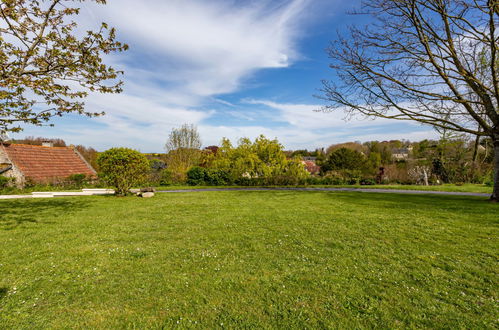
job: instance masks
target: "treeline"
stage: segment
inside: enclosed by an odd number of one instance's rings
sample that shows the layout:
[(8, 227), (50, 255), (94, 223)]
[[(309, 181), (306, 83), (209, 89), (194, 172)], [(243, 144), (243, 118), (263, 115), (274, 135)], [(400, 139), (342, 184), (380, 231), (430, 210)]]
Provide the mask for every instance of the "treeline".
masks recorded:
[[(241, 139), (235, 144), (224, 138), (219, 145), (203, 148), (196, 127), (189, 125), (184, 125), (180, 128), (172, 130), (165, 145), (166, 153), (144, 154), (148, 164), (148, 173), (144, 173), (144, 183), (151, 186), (179, 184), (200, 185), (293, 185), (322, 184), (333, 185), (356, 184), (411, 184), (476, 183), (492, 185), (493, 179), (493, 149), (490, 139), (472, 139), (463, 135), (454, 136), (443, 134), (439, 140), (425, 140), (417, 142), (395, 140), (389, 141), (351, 142), (331, 145), (327, 147), (314, 150), (284, 150), (283, 146), (275, 139), (269, 139), (262, 135), (252, 141), (247, 138)], [(99, 172), (97, 159), (99, 154), (94, 148), (79, 145), (75, 147), (90, 164)], [(35, 144), (40, 145), (48, 139), (30, 137), (12, 142), (16, 143)], [(60, 139), (52, 139), (53, 146), (66, 146), (65, 140)]]
[[(221, 145), (195, 149), (179, 145), (173, 146), (169, 141), (170, 150), (165, 155), (150, 155), (154, 176), (159, 184), (224, 185), (228, 184), (243, 185), (345, 184), (403, 184), (482, 183), (493, 185), (493, 148), (489, 139), (472, 139), (466, 136), (443, 134), (441, 139), (412, 142), (404, 140), (357, 142), (351, 142), (331, 145), (326, 149), (285, 151), (277, 140), (270, 140), (262, 136), (253, 141), (246, 138), (240, 140), (235, 147), (228, 139), (223, 139)], [(188, 130), (191, 137), (199, 138), (193, 126), (186, 126), (172, 133), (186, 136)], [(201, 145), (199, 140), (196, 145)]]

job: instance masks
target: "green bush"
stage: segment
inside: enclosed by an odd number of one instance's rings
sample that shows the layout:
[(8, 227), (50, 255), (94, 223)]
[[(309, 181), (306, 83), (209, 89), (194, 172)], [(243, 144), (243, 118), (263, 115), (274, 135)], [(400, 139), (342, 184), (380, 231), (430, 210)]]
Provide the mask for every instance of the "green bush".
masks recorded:
[(224, 170), (220, 169), (206, 169), (205, 171), (205, 175), (204, 180), (207, 185), (220, 186), (227, 185), (231, 184), (230, 174)]
[(172, 171), (168, 169), (165, 169), (160, 172), (160, 177), (159, 184), (162, 186), (168, 186), (173, 184), (173, 176)]
[(141, 184), (147, 180), (150, 169), (149, 163), (146, 157), (139, 152), (128, 148), (112, 148), (100, 154), (97, 160), (100, 170), (100, 177), (107, 183), (115, 188), (116, 195), (121, 196), (126, 195), (133, 186)]
[(187, 182), (188, 184), (193, 186), (200, 185), (204, 185), (205, 183), (205, 176), (206, 170), (203, 168), (198, 166), (194, 166), (187, 171)]
[(336, 172), (331, 172), (327, 174), (323, 179), (324, 180), (322, 184), (331, 185), (341, 185), (346, 184), (346, 182), (344, 178), (340, 173)]
[(73, 174), (68, 177), (68, 179), (69, 183), (79, 188), (83, 187), (83, 186), (87, 181), (87, 176), (84, 174)]
[(2, 176), (0, 176), (0, 189), (5, 188), (10, 185), (10, 184), (13, 180), (13, 179), (8, 177)]
[(372, 178), (364, 178), (360, 180), (360, 185), (376, 185), (376, 180)]
[(323, 166), (322, 165), (321, 172), (325, 173), (332, 170), (361, 170), (365, 169), (367, 160), (365, 156), (361, 153), (355, 150), (344, 148), (340, 148), (331, 153)]

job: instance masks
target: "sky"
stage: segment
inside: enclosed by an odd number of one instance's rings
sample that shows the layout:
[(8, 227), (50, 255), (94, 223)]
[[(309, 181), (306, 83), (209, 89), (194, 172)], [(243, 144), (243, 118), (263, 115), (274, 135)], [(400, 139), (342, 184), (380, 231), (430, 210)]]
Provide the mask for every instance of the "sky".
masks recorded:
[(183, 124), (193, 124), (197, 126), (203, 146), (218, 145), (224, 136), (234, 142), (243, 137), (254, 138), (263, 133), (267, 138), (277, 138), (287, 150), (320, 148), (343, 142), (399, 139), (418, 140), (437, 137), (433, 128), (413, 123), (383, 119), (349, 118), (340, 110), (328, 113), (318, 111), (325, 103), (319, 98), (322, 80), (336, 80), (335, 73), (328, 66), (329, 61), (325, 50), (338, 33), (343, 34), (350, 24), (363, 24), (363, 18), (347, 14), (359, 6), (359, 0), (163, 0), (109, 0), (106, 6), (83, 1), (81, 13), (76, 19), (82, 29), (94, 29), (104, 22), (116, 28), (119, 39), (131, 47), (127, 52), (105, 56), (105, 62), (126, 73), (121, 77), (125, 84), (121, 94), (91, 94), (85, 101), (87, 111), (94, 112), (106, 111), (106, 116), (94, 118), (71, 115), (53, 120), (54, 127), (24, 126), (24, 131), (10, 137), (39, 136), (64, 139), (68, 144), (92, 146), (100, 151), (113, 147), (130, 147), (143, 152), (163, 152), (169, 133)]

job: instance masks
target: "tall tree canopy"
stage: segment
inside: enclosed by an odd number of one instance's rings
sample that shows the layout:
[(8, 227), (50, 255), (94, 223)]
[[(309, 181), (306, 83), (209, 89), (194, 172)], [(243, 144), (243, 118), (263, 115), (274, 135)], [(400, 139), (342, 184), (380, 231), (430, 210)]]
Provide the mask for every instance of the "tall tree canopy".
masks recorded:
[[(103, 62), (102, 55), (126, 50), (128, 46), (117, 41), (115, 37), (115, 30), (103, 23), (98, 31), (88, 31), (84, 34), (77, 33), (77, 23), (72, 19), (81, 10), (75, 6), (86, 0), (2, 0), (0, 10), (0, 132), (21, 130), (20, 123), (39, 125), (46, 123), (54, 116), (61, 116), (68, 113), (75, 113), (94, 116), (102, 113), (85, 111), (83, 99), (91, 92), (116, 93), (121, 91), (122, 82), (117, 79), (121, 73)], [(91, 0), (104, 5), (106, 0)]]
[(323, 96), (328, 102), (325, 110), (343, 109), (359, 114), (402, 120), (412, 120), (442, 128), (491, 138), (495, 147), (495, 182), (492, 200), (499, 201), (499, 74), (498, 43), (499, 0), (365, 0), (362, 5), (362, 12), (372, 16), (373, 23), (365, 27), (350, 27), (349, 38), (339, 36), (332, 44), (328, 51), (332, 62), (330, 66), (338, 75), (338, 81), (324, 81)]

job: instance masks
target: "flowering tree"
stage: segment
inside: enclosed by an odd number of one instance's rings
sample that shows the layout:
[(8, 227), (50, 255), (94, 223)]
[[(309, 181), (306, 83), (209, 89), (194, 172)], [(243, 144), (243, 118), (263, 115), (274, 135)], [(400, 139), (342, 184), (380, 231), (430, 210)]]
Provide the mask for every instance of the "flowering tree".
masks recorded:
[[(116, 93), (121, 91), (122, 82), (116, 79), (122, 73), (103, 63), (102, 55), (126, 50), (128, 46), (115, 40), (115, 30), (103, 23), (98, 31), (88, 31), (81, 38), (76, 34), (77, 23), (71, 19), (81, 10), (74, 5), (86, 1), (67, 0), (3, 0), (0, 6), (0, 132), (21, 131), (20, 123), (39, 125), (49, 122), (52, 117), (72, 113), (95, 116), (103, 113), (85, 111), (83, 100), (89, 92)], [(104, 5), (105, 0), (91, 0)]]

